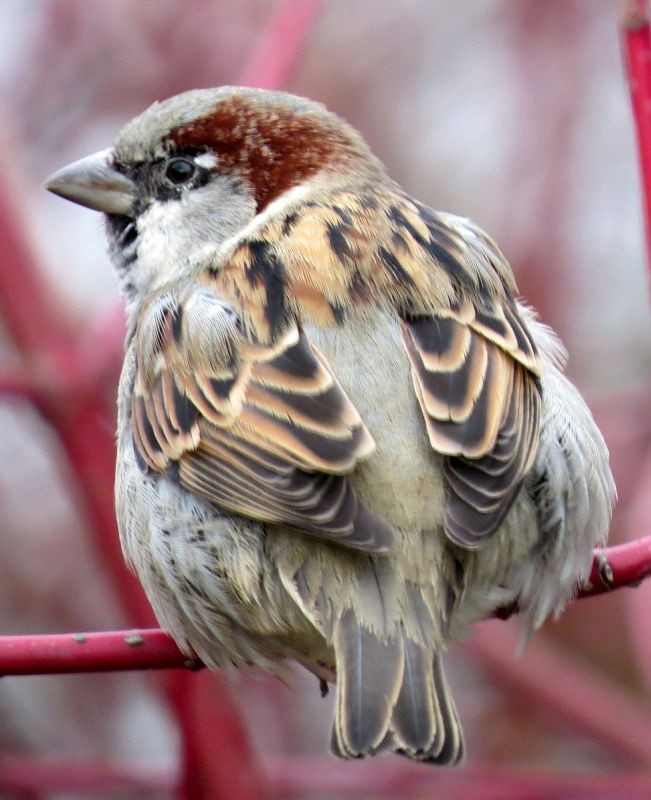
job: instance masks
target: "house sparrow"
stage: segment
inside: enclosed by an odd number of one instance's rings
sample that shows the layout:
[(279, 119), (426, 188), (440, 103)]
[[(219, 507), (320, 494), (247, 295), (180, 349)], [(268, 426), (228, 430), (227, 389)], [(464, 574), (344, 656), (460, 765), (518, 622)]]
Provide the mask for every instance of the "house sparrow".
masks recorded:
[(563, 374), (564, 351), (552, 332), (519, 300), (511, 269), (495, 243), (469, 220), (428, 209), (393, 182), (357, 132), (320, 104), (287, 94), (229, 87), (187, 92), (150, 107), (121, 131), (113, 148), (70, 165), (51, 177), (46, 187), (65, 198), (105, 213), (110, 249), (127, 301), (129, 327), (119, 397), (116, 506), (124, 555), (139, 577), (161, 624), (185, 652), (194, 652), (210, 667), (256, 664), (276, 673), (286, 658), (296, 659), (322, 680), (338, 682), (332, 747), (337, 755), (352, 759), (390, 748), (417, 760), (453, 765), (463, 757), (463, 737), (440, 660), (447, 642), (499, 606), (516, 604), (531, 630), (562, 609), (589, 573), (593, 547), (605, 540), (614, 496), (607, 449), (584, 401)]

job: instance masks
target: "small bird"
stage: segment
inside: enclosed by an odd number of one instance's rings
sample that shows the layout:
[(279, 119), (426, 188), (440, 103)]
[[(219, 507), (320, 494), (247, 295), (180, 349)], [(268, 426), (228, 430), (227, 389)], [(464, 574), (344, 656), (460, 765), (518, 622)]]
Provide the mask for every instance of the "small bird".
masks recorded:
[(464, 753), (463, 735), (440, 660), (447, 644), (498, 607), (516, 606), (528, 631), (560, 612), (589, 573), (593, 547), (605, 541), (615, 494), (605, 443), (583, 399), (564, 375), (564, 347), (519, 299), (511, 268), (494, 242), (469, 220), (429, 209), (393, 182), (356, 130), (318, 103), (285, 93), (226, 87), (191, 91), (154, 104), (122, 129), (113, 147), (67, 166), (48, 179), (48, 190), (105, 214), (110, 252), (127, 302), (128, 330), (118, 401), (117, 515), (124, 556), (141, 581), (161, 625), (182, 648), (213, 668), (255, 664), (280, 675), (287, 659), (296, 659), (323, 682), (337, 682), (332, 748), (342, 758), (359, 758), (386, 749), (435, 764), (458, 764)]

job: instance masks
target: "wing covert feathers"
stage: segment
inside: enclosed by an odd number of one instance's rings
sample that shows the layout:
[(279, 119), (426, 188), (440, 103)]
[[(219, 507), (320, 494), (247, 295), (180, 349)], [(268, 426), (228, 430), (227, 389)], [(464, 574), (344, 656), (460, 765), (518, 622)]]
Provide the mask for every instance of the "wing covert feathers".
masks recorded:
[(445, 456), (444, 473), (448, 494), (444, 524), (446, 533), (451, 540), (467, 548), (477, 548), (496, 531), (510, 508), (536, 456), (539, 434), (541, 396), (538, 381), (532, 366), (537, 366), (537, 356), (533, 342), (519, 318), (514, 304), (508, 311), (478, 310), (466, 301), (448, 312), (408, 318), (403, 323), (403, 338), (412, 369), (412, 379), (432, 447)]
[[(445, 526), (450, 539), (468, 548), (478, 547), (500, 526), (532, 461), (537, 442), (540, 400), (536, 380), (540, 375), (540, 362), (536, 347), (514, 299), (517, 290), (508, 263), (493, 241), (468, 220), (428, 209), (391, 184), (378, 182), (315, 193), (313, 201), (292, 205), (263, 224), (235, 246), (223, 271), (214, 277), (224, 293), (242, 298), (243, 314), (263, 339), (276, 329), (280, 311), (320, 325), (333, 326), (343, 323), (348, 316), (380, 307), (405, 316), (405, 342), (412, 365), (415, 388), (433, 448), (446, 456), (446, 482), (450, 491)], [(253, 279), (255, 291), (238, 290)], [(280, 280), (285, 290), (278, 303)]]
[(183, 485), (227, 509), (270, 522), (281, 522), (357, 547), (384, 550), (390, 540), (388, 526), (361, 507), (344, 477), (374, 448), (372, 438), (320, 354), (308, 343), (295, 318), (331, 327), (380, 305), (402, 315), (414, 386), (433, 448), (445, 456), (445, 481), (449, 491), (444, 527), (451, 540), (467, 548), (478, 547), (494, 533), (508, 512), (537, 449), (540, 408), (540, 364), (536, 346), (513, 298), (516, 289), (508, 264), (494, 243), (468, 220), (430, 210), (390, 185), (377, 182), (348, 190), (344, 187), (288, 207), (253, 227), (202, 272), (202, 288), (181, 304), (169, 297), (159, 300), (142, 326), (145, 344), (136, 351), (151, 354), (147, 364), (138, 366), (132, 421), (139, 462), (155, 470), (178, 475)]
[[(180, 348), (189, 345), (178, 331), (178, 313), (168, 303), (168, 330), (157, 335), (161, 342), (155, 368), (137, 363), (132, 406), (132, 426), (135, 450), (141, 465), (179, 480), (181, 485), (219, 506), (265, 522), (285, 524), (309, 534), (355, 548), (373, 551), (387, 550), (393, 537), (391, 526), (360, 504), (346, 476), (375, 446), (358, 413), (319, 354), (295, 324), (270, 346), (246, 342), (223, 347), (224, 331), (217, 326), (218, 345), (229, 357), (214, 365), (206, 359), (187, 370), (188, 359)], [(187, 304), (184, 311), (185, 333), (189, 326)]]

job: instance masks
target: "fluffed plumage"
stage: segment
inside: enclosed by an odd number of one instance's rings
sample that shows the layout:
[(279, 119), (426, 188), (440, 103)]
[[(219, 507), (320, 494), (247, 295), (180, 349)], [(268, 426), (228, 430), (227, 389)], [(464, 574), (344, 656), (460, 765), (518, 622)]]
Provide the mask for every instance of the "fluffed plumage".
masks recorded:
[(419, 760), (454, 765), (463, 755), (463, 737), (440, 660), (447, 642), (500, 604), (517, 604), (530, 628), (562, 609), (590, 568), (592, 548), (606, 537), (614, 494), (606, 447), (581, 397), (562, 374), (562, 347), (520, 301), (510, 268), (496, 245), (470, 221), (425, 208), (392, 182), (357, 132), (320, 105), (291, 95), (228, 87), (186, 93), (154, 105), (122, 130), (113, 149), (65, 168), (50, 179), (50, 190), (106, 213), (110, 247), (128, 302), (129, 330), (120, 390), (116, 503), (124, 553), (141, 580), (161, 623), (186, 651), (194, 650), (209, 666), (257, 664), (276, 672), (286, 658), (295, 658), (322, 679), (338, 681), (332, 749), (343, 758), (359, 757), (389, 748)]

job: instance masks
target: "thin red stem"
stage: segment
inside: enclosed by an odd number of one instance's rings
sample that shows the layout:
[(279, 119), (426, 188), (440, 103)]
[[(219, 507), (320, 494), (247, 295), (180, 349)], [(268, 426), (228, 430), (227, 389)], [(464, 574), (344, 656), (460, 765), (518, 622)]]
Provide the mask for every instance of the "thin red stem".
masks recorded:
[(169, 668), (174, 667), (199, 668), (199, 664), (181, 653), (172, 639), (159, 629), (136, 629), (123, 631), (27, 636), (29, 635), (0, 637), (0, 675), (27, 675), (77, 673)]
[(499, 684), (507, 687), (511, 697), (520, 697), (526, 708), (544, 717), (546, 724), (562, 729), (580, 731), (632, 763), (651, 766), (651, 710), (614, 681), (585, 667), (579, 660), (564, 652), (541, 634), (533, 638), (520, 658), (513, 657), (518, 645), (518, 633), (508, 626), (495, 621), (477, 626), (475, 637), (467, 646)]
[(626, 66), (637, 140), (640, 172), (642, 184), (645, 228), (647, 240), (647, 255), (651, 254), (651, 32), (648, 0), (629, 0), (625, 4), (622, 26), (623, 52)]
[[(172, 639), (157, 628), (84, 634), (84, 642), (73, 634), (0, 637), (0, 675), (17, 675), (143, 669), (158, 669), (174, 667), (198, 667), (200, 662), (190, 660), (177, 648)], [(588, 597), (626, 586), (634, 586), (651, 574), (651, 536), (630, 543), (596, 551), (590, 586), (581, 591), (580, 597)], [(131, 636), (138, 636), (138, 642), (128, 641)]]
[(286, 85), (315, 21), (323, 0), (281, 0), (270, 21), (256, 43), (247, 65), (240, 78), (242, 85), (268, 89), (278, 89)]
[(36, 797), (62, 793), (80, 796), (87, 794), (94, 796), (111, 796), (116, 795), (133, 797), (151, 794), (157, 796), (169, 796), (177, 782), (177, 776), (173, 770), (155, 766), (98, 762), (35, 759), (17, 755), (2, 754), (0, 758), (0, 789), (4, 792), (21, 793), (20, 797), (26, 797), (28, 792), (33, 792)]
[(596, 550), (589, 582), (580, 592), (579, 597), (588, 597), (600, 594), (622, 587), (635, 587), (643, 580), (651, 575), (651, 536), (647, 536), (637, 540), (608, 548)]
[(39, 407), (43, 403), (45, 399), (42, 386), (40, 387), (26, 374), (27, 370), (23, 369), (20, 372), (7, 370), (0, 372), (0, 395), (6, 395), (18, 397), (30, 401)]
[(279, 758), (266, 760), (265, 765), (270, 782), (270, 797), (304, 798), (315, 794), (340, 798), (364, 798), (431, 797), (440, 800), (545, 800), (610, 800), (647, 800), (651, 795), (651, 777), (642, 774), (609, 772), (590, 773), (552, 772), (540, 769), (524, 769), (484, 765), (443, 770), (393, 757), (385, 760), (378, 759), (348, 764), (330, 759), (313, 759)]

